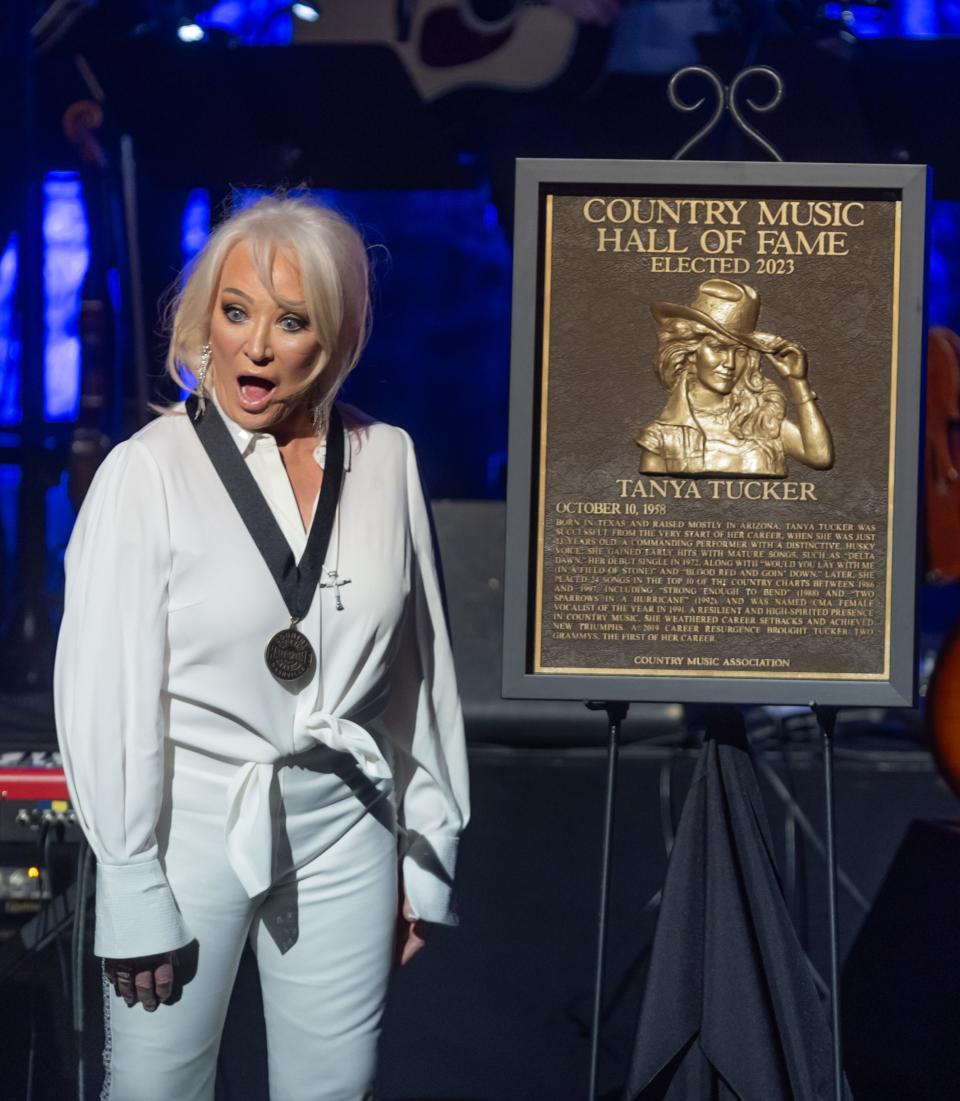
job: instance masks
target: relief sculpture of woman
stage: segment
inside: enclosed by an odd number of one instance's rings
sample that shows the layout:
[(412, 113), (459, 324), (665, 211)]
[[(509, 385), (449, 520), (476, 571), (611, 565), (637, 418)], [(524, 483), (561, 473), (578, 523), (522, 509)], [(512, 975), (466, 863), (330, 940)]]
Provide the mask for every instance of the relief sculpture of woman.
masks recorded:
[[(835, 460), (831, 433), (817, 404), (817, 393), (809, 386), (807, 352), (795, 342), (757, 330), (761, 298), (752, 286), (714, 277), (700, 284), (691, 306), (657, 301), (650, 306), (658, 325), (657, 376), (670, 395), (658, 417), (643, 427), (635, 439), (642, 451), (640, 471), (649, 474), (708, 474), (783, 477), (787, 474), (787, 456), (815, 469), (829, 469)], [(763, 373), (763, 359), (769, 361), (786, 385), (787, 393)], [(787, 418), (788, 397), (796, 419)]]

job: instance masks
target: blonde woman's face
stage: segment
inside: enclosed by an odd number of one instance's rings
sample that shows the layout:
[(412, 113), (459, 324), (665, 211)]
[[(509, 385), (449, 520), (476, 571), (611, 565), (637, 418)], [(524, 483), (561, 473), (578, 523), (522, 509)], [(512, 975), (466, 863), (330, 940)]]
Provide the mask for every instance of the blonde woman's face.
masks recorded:
[(747, 365), (748, 359), (748, 349), (736, 343), (726, 340), (718, 334), (708, 334), (703, 337), (696, 351), (696, 375), (699, 382), (705, 387), (721, 395), (729, 394), (741, 377)]
[[(241, 241), (231, 249), (222, 268), (211, 321), (210, 337), (214, 384), (219, 404), (231, 419), (250, 431), (268, 429), (291, 414), (300, 400), (299, 393), (316, 364), (320, 348), (304, 307), (292, 310), (281, 307), (259, 277), (246, 247)], [(272, 278), (277, 294), (289, 302), (304, 303), (304, 290), (299, 269), (292, 254), (278, 249), (273, 260)]]

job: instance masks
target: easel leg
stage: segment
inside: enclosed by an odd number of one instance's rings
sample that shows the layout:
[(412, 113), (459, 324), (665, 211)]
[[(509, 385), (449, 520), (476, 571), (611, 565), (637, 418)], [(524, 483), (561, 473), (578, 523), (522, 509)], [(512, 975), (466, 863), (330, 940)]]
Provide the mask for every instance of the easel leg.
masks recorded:
[(592, 710), (605, 710), (608, 717), (608, 746), (606, 791), (597, 939), (597, 949), (591, 1034), (591, 1045), (588, 1095), (589, 1101), (596, 1101), (598, 1074), (607, 916), (612, 860), (612, 832), (613, 828), (616, 773), (619, 751), (620, 726), (628, 711), (629, 703), (588, 701), (586, 706)]
[(837, 708), (823, 707), (813, 707), (821, 730), (823, 749), (824, 787), (826, 818), (826, 858), (828, 897), (828, 918), (830, 938), (830, 964), (831, 1020), (833, 1040), (834, 1101), (843, 1101), (843, 1081), (839, 973), (839, 945), (836, 840), (834, 809), (833, 764), (833, 741), (837, 716)]

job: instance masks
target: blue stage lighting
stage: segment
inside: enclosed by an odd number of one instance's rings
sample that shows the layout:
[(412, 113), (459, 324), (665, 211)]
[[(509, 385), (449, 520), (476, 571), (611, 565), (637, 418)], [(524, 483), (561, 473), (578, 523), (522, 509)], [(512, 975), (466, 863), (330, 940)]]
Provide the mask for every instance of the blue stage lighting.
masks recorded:
[(4, 568), (0, 570), (0, 596), (7, 598), (13, 595), (17, 572), (13, 567), (16, 558), (17, 546), (19, 489), (22, 479), (20, 466), (12, 464), (0, 464), (0, 563)]
[(939, 8), (942, 6), (936, 0), (905, 0), (902, 6), (902, 34), (906, 37), (922, 38), (929, 37), (937, 37), (942, 30)]
[[(210, 191), (204, 188), (195, 188), (188, 194), (181, 220), (181, 250), (183, 271), (187, 273), (194, 259), (206, 242), (210, 232), (211, 210)], [(183, 373), (192, 390), (194, 382), (193, 374), (184, 366)], [(186, 388), (180, 390), (180, 400), (186, 399), (189, 392)]]
[(960, 248), (960, 201), (937, 201), (933, 205), (930, 227), (930, 244), (927, 287), (928, 293), (927, 313), (930, 324), (941, 325), (960, 331)]
[(188, 195), (181, 219), (181, 250), (183, 267), (187, 268), (205, 243), (210, 233), (211, 209), (210, 191), (204, 188), (194, 188)]
[(76, 417), (80, 382), (80, 343), (78, 332), (81, 286), (89, 263), (88, 226), (79, 176), (76, 172), (55, 172), (48, 172), (44, 185), (43, 230), (44, 247), (45, 329), (44, 372), (45, 386), (45, 416), (49, 421), (72, 420)]
[[(195, 17), (198, 24), (210, 31), (219, 30), (225, 32), (238, 42), (245, 45), (285, 45), (292, 41), (294, 20), (289, 0), (219, 0), (206, 9), (197, 13)], [(305, 3), (304, 8), (313, 6)]]
[(14, 311), (18, 263), (18, 237), (14, 232), (9, 238), (0, 260), (0, 425), (14, 425), (20, 423), (22, 415), (20, 399), (20, 342)]

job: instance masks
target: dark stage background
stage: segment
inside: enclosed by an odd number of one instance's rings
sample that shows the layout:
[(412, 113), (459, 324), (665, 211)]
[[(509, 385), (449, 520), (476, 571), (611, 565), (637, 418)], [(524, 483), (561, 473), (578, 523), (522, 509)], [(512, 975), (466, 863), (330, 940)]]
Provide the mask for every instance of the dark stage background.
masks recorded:
[[(960, 117), (951, 108), (960, 53), (957, 5), (917, 0), (864, 4), (637, 0), (607, 29), (568, 22), (575, 53), (557, 62), (553, 81), (526, 88), (552, 41), (542, 30), (504, 79), (467, 74), (431, 99), (418, 90), (406, 45), (378, 30), (393, 18), (394, 4), (326, 4), (330, 12), (365, 9), (348, 44), (319, 39), (323, 23), (274, 0), (230, 0), (206, 7), (162, 0), (7, 4), (0, 32), (5, 163), (0, 186), (0, 764), (56, 746), (48, 682), (62, 599), (62, 558), (75, 516), (76, 489), (105, 451), (144, 422), (146, 401), (174, 398), (162, 376), (163, 334), (157, 303), (200, 247), (219, 214), (276, 187), (309, 188), (353, 218), (371, 244), (376, 277), (374, 335), (345, 399), (412, 432), (435, 507), (471, 751), (475, 817), (461, 849), (461, 929), (437, 930), (427, 951), (396, 978), (385, 1027), (380, 1088), (385, 1101), (563, 1101), (586, 1096), (605, 759), (605, 720), (577, 704), (505, 702), (498, 696), (509, 348), (513, 163), (516, 155), (670, 157), (701, 119), (680, 117), (665, 102), (669, 72), (700, 60), (730, 79), (745, 63), (764, 62), (784, 72), (786, 101), (758, 123), (788, 159), (932, 162), (929, 322), (960, 330)], [(957, 805), (928, 751), (922, 712), (843, 712), (837, 736), (837, 800), (848, 1071), (857, 1101), (943, 1101), (960, 1095), (960, 1068), (953, 1057), (959, 977)], [(601, 1086), (612, 1098), (625, 1077), (667, 856), (698, 746), (677, 707), (634, 705), (627, 723), (619, 788)], [(818, 735), (803, 713), (752, 709), (748, 722), (790, 908), (816, 970), (828, 972)], [(13, 936), (28, 917), (5, 908), (0, 931), (0, 1098), (75, 1097), (76, 1074), (66, 968), (70, 937), (20, 961)], [(218, 1101), (251, 1101), (266, 1096), (255, 970), (244, 960), (224, 1043)], [(942, 641), (960, 613), (960, 583), (929, 554), (921, 599), (919, 674), (925, 688)], [(519, 42), (523, 26), (511, 5), (476, 2), (431, 48), (463, 49), (467, 24), (489, 53), (505, 26)], [(97, 1096), (100, 1035), (99, 977), (88, 954), (85, 977), (87, 1096)], [(98, 101), (104, 122), (70, 143), (62, 117), (77, 100)], [(758, 152), (721, 128), (697, 155), (749, 159)], [(40, 859), (26, 844), (0, 850), (0, 867)], [(955, 412), (934, 410), (956, 434)]]

